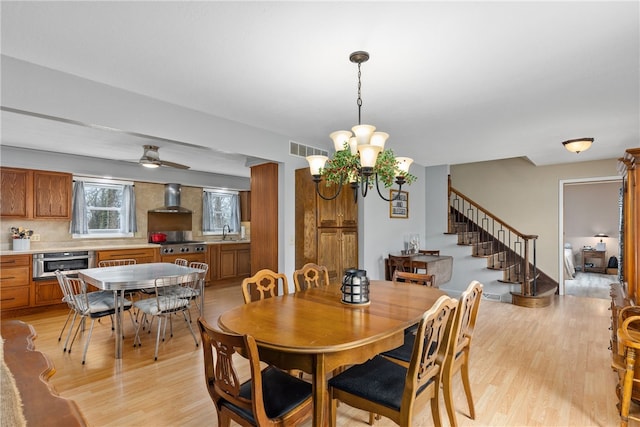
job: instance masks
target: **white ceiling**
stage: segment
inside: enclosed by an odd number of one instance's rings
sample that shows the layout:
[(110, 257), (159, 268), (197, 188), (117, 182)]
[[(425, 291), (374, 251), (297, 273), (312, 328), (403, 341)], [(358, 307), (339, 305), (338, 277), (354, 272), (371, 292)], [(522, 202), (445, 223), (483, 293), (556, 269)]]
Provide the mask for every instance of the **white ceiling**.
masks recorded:
[[(538, 165), (616, 158), (640, 142), (640, 14), (638, 1), (612, 2), (222, 2), (21, 2), (1, 1), (1, 44), (2, 54), (158, 99), (271, 131), (312, 146), (331, 149), (328, 133), (357, 124), (357, 67), (347, 59), (351, 51), (368, 50), (372, 58), (362, 66), (362, 122), (372, 124), (391, 135), (388, 144), (398, 155), (409, 156), (422, 165), (453, 164), (525, 156)], [(209, 147), (192, 147), (189, 141), (149, 140), (142, 136), (3, 112), (2, 144), (66, 152), (124, 160), (139, 159), (145, 142), (160, 146), (160, 159), (188, 164), (194, 169), (236, 175), (245, 157), (222, 152), (217, 163), (198, 155)], [(595, 137), (593, 148), (578, 155), (563, 150), (560, 141), (580, 137)], [(60, 136), (52, 146), (52, 133)]]

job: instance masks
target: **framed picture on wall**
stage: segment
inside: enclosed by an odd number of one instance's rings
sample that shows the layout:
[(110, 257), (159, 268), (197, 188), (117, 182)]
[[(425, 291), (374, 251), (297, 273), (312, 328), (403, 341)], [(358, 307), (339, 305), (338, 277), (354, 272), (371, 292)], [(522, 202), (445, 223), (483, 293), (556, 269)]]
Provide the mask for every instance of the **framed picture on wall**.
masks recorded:
[(408, 218), (409, 207), (408, 200), (408, 192), (406, 191), (390, 190), (390, 218)]

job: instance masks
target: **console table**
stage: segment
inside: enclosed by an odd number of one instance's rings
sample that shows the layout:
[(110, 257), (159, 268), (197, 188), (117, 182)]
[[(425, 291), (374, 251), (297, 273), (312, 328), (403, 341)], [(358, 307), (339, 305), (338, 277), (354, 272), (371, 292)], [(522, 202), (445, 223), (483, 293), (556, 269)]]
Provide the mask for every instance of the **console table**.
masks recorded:
[(607, 266), (606, 259), (606, 251), (601, 251), (590, 249), (582, 249), (582, 266), (584, 272), (593, 272), (605, 274)]

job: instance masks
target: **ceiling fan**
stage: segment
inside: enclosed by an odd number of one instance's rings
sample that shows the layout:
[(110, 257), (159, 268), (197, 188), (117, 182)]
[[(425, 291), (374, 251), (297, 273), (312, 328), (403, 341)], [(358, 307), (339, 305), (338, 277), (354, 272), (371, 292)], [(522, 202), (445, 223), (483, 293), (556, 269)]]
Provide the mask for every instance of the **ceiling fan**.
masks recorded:
[(182, 164), (166, 161), (160, 160), (158, 151), (160, 147), (152, 145), (144, 145), (143, 147), (144, 151), (142, 156), (139, 161), (142, 166), (150, 168), (155, 168), (160, 166), (164, 166), (176, 168), (181, 169), (189, 169), (190, 167)]

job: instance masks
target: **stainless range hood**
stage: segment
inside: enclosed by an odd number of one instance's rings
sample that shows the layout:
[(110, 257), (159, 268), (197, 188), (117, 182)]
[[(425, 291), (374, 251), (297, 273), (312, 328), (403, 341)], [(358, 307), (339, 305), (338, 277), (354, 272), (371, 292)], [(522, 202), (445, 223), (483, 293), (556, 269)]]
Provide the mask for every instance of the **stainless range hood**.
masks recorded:
[(148, 211), (152, 213), (192, 213), (192, 211), (184, 207), (180, 206), (180, 200), (181, 184), (170, 183), (165, 185), (164, 199), (165, 205)]

